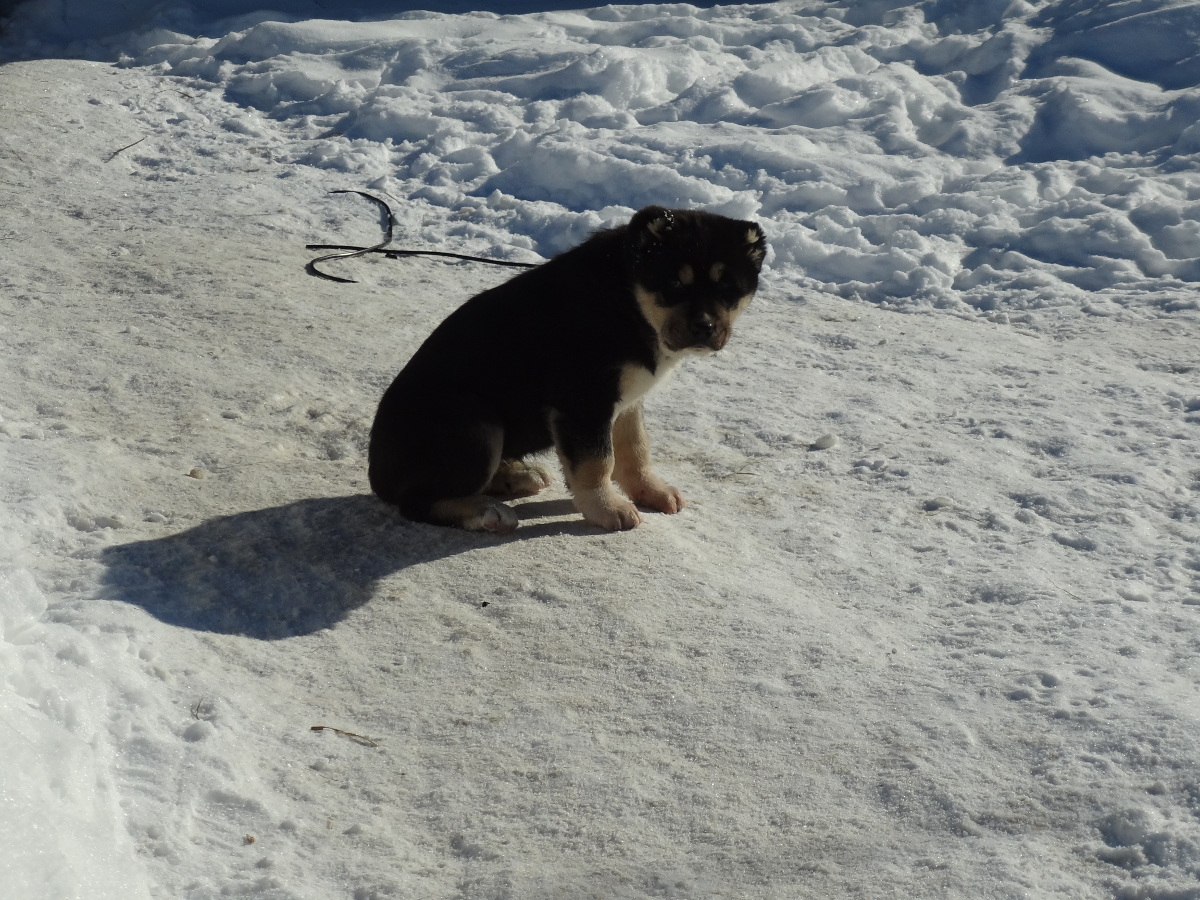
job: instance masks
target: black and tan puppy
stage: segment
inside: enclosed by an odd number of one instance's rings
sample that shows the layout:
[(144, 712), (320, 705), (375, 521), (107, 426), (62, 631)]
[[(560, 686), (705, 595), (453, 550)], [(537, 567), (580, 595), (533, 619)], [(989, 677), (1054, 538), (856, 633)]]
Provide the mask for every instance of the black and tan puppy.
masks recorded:
[[(526, 456), (554, 445), (577, 508), (588, 521), (607, 529), (630, 529), (641, 523), (635, 504), (670, 514), (684, 507), (682, 494), (652, 472), (642, 414), (642, 397), (684, 357), (715, 352), (727, 344), (733, 324), (756, 290), (767, 242), (759, 225), (703, 212), (646, 207), (627, 225), (599, 232), (583, 244), (467, 301), (436, 328), (386, 391), (379, 406), (370, 438), (369, 473), (372, 490), (412, 520), (506, 533), (519, 524), (514, 510), (494, 497), (533, 494), (551, 483), (545, 468), (524, 462)], [(614, 480), (629, 500), (616, 493)]]

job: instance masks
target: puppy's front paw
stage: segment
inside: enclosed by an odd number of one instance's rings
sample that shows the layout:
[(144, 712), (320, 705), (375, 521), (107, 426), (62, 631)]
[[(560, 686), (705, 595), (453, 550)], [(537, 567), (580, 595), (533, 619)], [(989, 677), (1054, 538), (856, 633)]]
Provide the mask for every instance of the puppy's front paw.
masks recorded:
[(576, 505), (587, 521), (607, 530), (627, 530), (637, 527), (642, 521), (637, 508), (631, 503), (619, 497), (610, 487), (608, 490), (576, 494), (575, 499)]
[(686, 505), (681, 493), (678, 489), (657, 478), (652, 478), (632, 487), (628, 492), (630, 497), (636, 504), (662, 513), (673, 514), (682, 510)]

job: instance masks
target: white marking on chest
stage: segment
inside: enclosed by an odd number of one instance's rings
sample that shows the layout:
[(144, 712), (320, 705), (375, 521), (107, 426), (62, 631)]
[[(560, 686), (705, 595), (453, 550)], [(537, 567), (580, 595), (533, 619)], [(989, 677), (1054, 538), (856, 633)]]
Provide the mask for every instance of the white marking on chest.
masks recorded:
[(631, 363), (625, 365), (621, 372), (619, 383), (620, 396), (614, 413), (619, 414), (638, 402), (656, 385), (662, 382), (674, 369), (683, 354), (664, 354), (659, 361), (654, 373), (640, 365)]

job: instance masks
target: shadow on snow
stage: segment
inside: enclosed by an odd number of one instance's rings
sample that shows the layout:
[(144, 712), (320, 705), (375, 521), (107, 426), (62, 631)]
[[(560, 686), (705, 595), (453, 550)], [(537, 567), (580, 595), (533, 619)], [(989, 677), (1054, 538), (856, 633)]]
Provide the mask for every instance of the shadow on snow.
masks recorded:
[(270, 640), (305, 634), (333, 625), (373, 597), (377, 581), (415, 565), (539, 536), (594, 531), (574, 513), (568, 500), (548, 500), (516, 506), (520, 516), (573, 515), (569, 520), (526, 524), (510, 535), (499, 537), (411, 523), (370, 495), (314, 499), (217, 518), (175, 535), (106, 548), (100, 557), (107, 569), (102, 579), (106, 599), (136, 604), (164, 623), (201, 631), (241, 635)]

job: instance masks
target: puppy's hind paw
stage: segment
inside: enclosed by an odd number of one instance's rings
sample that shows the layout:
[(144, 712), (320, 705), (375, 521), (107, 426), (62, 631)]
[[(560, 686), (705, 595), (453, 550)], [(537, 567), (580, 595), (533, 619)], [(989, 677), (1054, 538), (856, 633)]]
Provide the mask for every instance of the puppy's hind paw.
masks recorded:
[(435, 502), (431, 507), (431, 521), (437, 524), (455, 526), (471, 531), (485, 531), (500, 534), (512, 532), (518, 525), (518, 518), (512, 508), (490, 497), (478, 495), (468, 497), (447, 499)]
[(503, 460), (485, 491), (489, 495), (509, 497), (520, 497), (533, 495), (547, 488), (554, 481), (548, 470), (539, 465), (526, 463), (522, 460)]
[(505, 534), (514, 531), (518, 525), (518, 519), (516, 513), (509, 507), (503, 504), (497, 503), (484, 510), (480, 517), (479, 530), (500, 534)]

